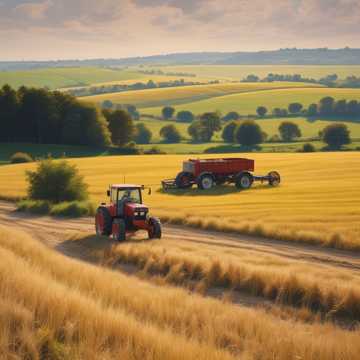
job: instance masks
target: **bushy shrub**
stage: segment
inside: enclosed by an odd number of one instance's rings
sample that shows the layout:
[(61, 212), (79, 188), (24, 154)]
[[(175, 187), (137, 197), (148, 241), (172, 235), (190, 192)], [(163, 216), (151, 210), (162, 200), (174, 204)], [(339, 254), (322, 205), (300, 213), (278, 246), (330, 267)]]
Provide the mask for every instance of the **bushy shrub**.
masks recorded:
[(302, 152), (315, 152), (316, 150), (313, 144), (309, 143), (305, 143), (302, 148)]
[(86, 200), (88, 197), (87, 186), (84, 182), (75, 165), (71, 165), (66, 160), (58, 161), (49, 159), (39, 162), (36, 171), (28, 171), (26, 174), (28, 182), (29, 182), (28, 193), (29, 198), (33, 200), (47, 200), (54, 203), (59, 203), (65, 201)]
[(239, 124), (235, 121), (231, 121), (223, 128), (222, 137), (225, 142), (230, 143), (234, 142), (234, 133), (238, 125)]
[(14, 164), (21, 163), (25, 163), (32, 162), (34, 161), (32, 157), (29, 154), (21, 152), (17, 152), (12, 155), (10, 159), (10, 162)]

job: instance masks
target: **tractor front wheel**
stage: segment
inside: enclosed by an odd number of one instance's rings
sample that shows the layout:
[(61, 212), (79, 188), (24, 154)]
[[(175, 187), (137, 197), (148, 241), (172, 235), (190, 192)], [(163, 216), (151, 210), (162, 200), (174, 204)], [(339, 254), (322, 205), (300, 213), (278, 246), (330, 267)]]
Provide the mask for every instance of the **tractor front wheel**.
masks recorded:
[(251, 174), (246, 172), (242, 172), (237, 175), (235, 179), (235, 184), (237, 188), (245, 190), (250, 188), (253, 182), (253, 178)]
[(126, 225), (124, 220), (122, 219), (114, 219), (113, 224), (113, 228), (112, 235), (114, 240), (118, 242), (122, 242), (126, 240)]
[(95, 219), (95, 227), (96, 233), (99, 237), (103, 235), (108, 236), (111, 234), (112, 228), (112, 218), (109, 211), (106, 207), (99, 207), (96, 212)]
[(149, 228), (148, 233), (149, 239), (156, 239), (154, 238), (160, 239), (162, 235), (162, 229), (160, 220), (158, 218), (150, 217), (149, 220)]

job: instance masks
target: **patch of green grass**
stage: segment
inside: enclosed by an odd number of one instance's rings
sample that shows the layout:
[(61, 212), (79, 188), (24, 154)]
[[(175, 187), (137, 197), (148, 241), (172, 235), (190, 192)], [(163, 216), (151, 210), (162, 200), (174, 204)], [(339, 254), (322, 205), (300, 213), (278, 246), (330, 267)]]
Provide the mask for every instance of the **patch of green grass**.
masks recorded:
[[(199, 114), (210, 111), (219, 111), (225, 114), (231, 111), (236, 111), (241, 114), (255, 114), (258, 106), (263, 106), (267, 107), (270, 113), (275, 107), (286, 108), (291, 102), (300, 102), (305, 107), (312, 103), (317, 103), (322, 97), (331, 96), (338, 100), (342, 99), (353, 100), (351, 99), (360, 100), (360, 89), (319, 88), (291, 88), (286, 89), (278, 89), (262, 90), (216, 97), (204, 100), (190, 102), (179, 105), (175, 105), (176, 111), (187, 110), (191, 111), (196, 114)], [(150, 107), (141, 109), (142, 113), (157, 115), (161, 113), (162, 107)]]
[(72, 217), (91, 216), (95, 214), (95, 209), (94, 205), (90, 202), (86, 201), (77, 201), (65, 202), (54, 204), (48, 201), (42, 200), (35, 200), (25, 199), (18, 202), (17, 206), (17, 210), (39, 215), (46, 215), (59, 216)]
[(4, 71), (0, 72), (0, 86), (8, 84), (15, 88), (17, 88), (23, 85), (37, 87), (49, 87), (50, 89), (88, 85), (98, 83), (120, 80), (141, 79), (148, 76), (135, 71), (106, 69), (105, 68), (87, 67), (80, 67), (78, 68), (57, 68), (41, 69), (21, 71)]
[(16, 143), (0, 143), (0, 165), (9, 163), (12, 155), (17, 152), (24, 152), (30, 154), (34, 158), (45, 158), (50, 155), (53, 158), (60, 158), (64, 157), (68, 158), (79, 157), (86, 157), (110, 155), (120, 155), (122, 150), (115, 147), (99, 148), (84, 146), (61, 145), (47, 144)]

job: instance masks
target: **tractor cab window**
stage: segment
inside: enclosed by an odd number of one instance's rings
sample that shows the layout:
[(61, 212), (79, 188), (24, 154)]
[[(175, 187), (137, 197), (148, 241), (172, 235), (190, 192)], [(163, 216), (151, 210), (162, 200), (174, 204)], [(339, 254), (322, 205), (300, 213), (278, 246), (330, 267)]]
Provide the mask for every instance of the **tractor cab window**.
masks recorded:
[(141, 203), (141, 198), (140, 189), (119, 189), (118, 192), (118, 201), (122, 202)]

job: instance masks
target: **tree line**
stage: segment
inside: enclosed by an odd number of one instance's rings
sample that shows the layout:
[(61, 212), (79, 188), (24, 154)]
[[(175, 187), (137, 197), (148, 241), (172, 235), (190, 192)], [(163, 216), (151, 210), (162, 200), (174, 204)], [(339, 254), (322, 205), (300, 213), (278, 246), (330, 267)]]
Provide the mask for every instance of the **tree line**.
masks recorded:
[(25, 142), (41, 144), (61, 144), (78, 145), (105, 146), (110, 144), (110, 133), (105, 120), (94, 106), (81, 103), (74, 97), (57, 91), (51, 92), (45, 89), (41, 89), (22, 87), (16, 90), (5, 84), (0, 90), (0, 120), (1, 124), (0, 141), (5, 142)]
[(330, 74), (319, 79), (310, 78), (304, 77), (299, 74), (283, 74), (269, 73), (266, 77), (262, 78), (254, 74), (247, 75), (246, 77), (241, 80), (241, 82), (272, 82), (276, 81), (281, 82), (297, 82), (317, 84), (324, 85), (328, 87), (349, 88), (360, 88), (360, 77), (353, 76), (348, 76), (344, 79), (339, 79), (338, 74)]

